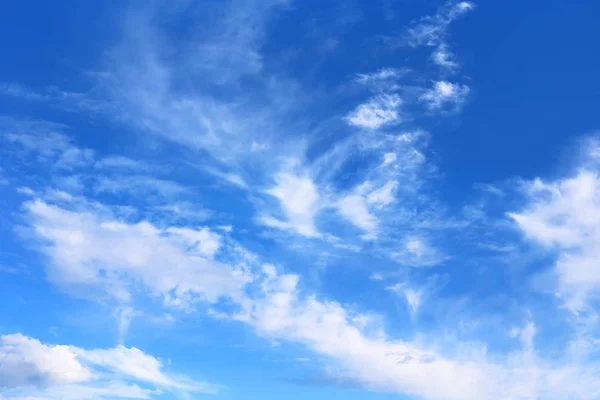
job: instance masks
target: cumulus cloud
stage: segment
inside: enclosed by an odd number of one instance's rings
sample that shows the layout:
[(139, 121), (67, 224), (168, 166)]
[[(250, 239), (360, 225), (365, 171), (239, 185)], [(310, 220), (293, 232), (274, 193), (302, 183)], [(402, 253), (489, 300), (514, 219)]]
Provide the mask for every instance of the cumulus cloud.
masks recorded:
[(525, 183), (529, 203), (522, 210), (508, 214), (527, 237), (543, 246), (551, 252), (556, 252), (557, 256), (554, 268), (558, 282), (558, 293), (563, 296), (567, 306), (574, 312), (589, 311), (587, 300), (592, 296), (596, 296), (600, 287), (600, 219), (600, 177), (595, 170), (583, 169), (573, 176), (548, 182), (538, 179)]
[[(160, 392), (156, 388), (168, 390), (175, 389), (190, 392), (214, 393), (219, 386), (196, 382), (187, 378), (177, 378), (164, 374), (160, 361), (136, 348), (128, 348), (121, 346), (110, 349), (99, 349), (87, 350), (73, 346), (43, 344), (39, 340), (18, 334), (0, 336), (0, 387), (5, 390), (1, 393), (8, 395), (7, 399), (26, 398), (49, 399), (53, 398), (70, 399), (138, 398), (147, 399)], [(155, 389), (141, 388), (139, 384), (152, 384)], [(128, 384), (127, 381), (133, 381), (137, 384)]]
[(201, 300), (211, 302), (217, 301), (220, 296), (237, 297), (246, 283), (251, 279), (242, 263), (233, 267), (211, 259), (219, 247), (219, 235), (205, 228), (198, 229), (170, 227), (160, 229), (147, 222), (128, 223), (115, 219), (110, 213), (104, 214), (93, 210), (77, 211), (63, 208), (38, 199), (25, 203), (24, 209), (32, 229), (31, 235), (42, 244), (42, 248), (49, 260), (48, 277), (57, 284), (80, 295), (106, 296), (121, 302), (128, 302), (139, 282), (153, 295), (162, 297), (171, 306), (186, 306), (189, 302)]
[(76, 356), (68, 346), (47, 346), (36, 340), (18, 334), (1, 336), (0, 341), (0, 387), (14, 387), (31, 385), (49, 386), (83, 382), (93, 379), (94, 375), (90, 369), (80, 363)]

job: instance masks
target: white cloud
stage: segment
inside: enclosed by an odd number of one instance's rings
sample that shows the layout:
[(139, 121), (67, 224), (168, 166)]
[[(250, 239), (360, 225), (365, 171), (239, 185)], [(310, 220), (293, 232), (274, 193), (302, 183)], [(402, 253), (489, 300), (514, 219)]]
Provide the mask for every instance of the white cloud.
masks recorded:
[(128, 384), (117, 381), (111, 381), (109, 382), (83, 384), (74, 384), (40, 388), (33, 387), (21, 388), (5, 391), (6, 398), (0, 394), (0, 400), (82, 400), (80, 399), (93, 400), (124, 399), (150, 399), (161, 393), (156, 390), (145, 389), (135, 384)]
[(188, 190), (181, 185), (173, 181), (155, 178), (150, 176), (140, 175), (130, 175), (126, 177), (100, 176), (94, 177), (93, 189), (98, 192), (115, 193), (124, 193), (137, 196), (145, 196), (149, 194), (157, 194), (167, 198), (172, 198)]
[(30, 385), (59, 385), (89, 381), (95, 377), (92, 371), (80, 363), (76, 356), (68, 346), (46, 346), (37, 340), (26, 337), (20, 334), (0, 336), (0, 387), (14, 387)]
[(388, 68), (383, 68), (371, 73), (365, 73), (357, 74), (357, 82), (363, 84), (375, 87), (376, 88), (383, 84), (385, 87), (389, 88), (389, 83), (394, 81), (406, 75), (409, 71), (408, 69)]
[(526, 184), (529, 199), (529, 203), (523, 210), (508, 214), (528, 238), (537, 242), (553, 252), (558, 252), (554, 268), (558, 281), (558, 291), (564, 298), (568, 307), (575, 312), (588, 310), (587, 299), (597, 293), (600, 286), (600, 213), (600, 178), (597, 172), (583, 169), (573, 177), (547, 182), (537, 179)]
[(134, 160), (128, 157), (117, 155), (113, 155), (102, 158), (95, 163), (95, 168), (106, 169), (124, 169), (131, 170), (144, 171), (152, 169), (152, 167), (140, 161)]
[(294, 231), (301, 235), (308, 237), (319, 237), (320, 235), (315, 225), (314, 219), (320, 208), (320, 197), (317, 188), (311, 179), (305, 174), (298, 175), (290, 172), (280, 172), (276, 177), (276, 185), (266, 192), (279, 200), (283, 212), (286, 218), (285, 222), (268, 215), (262, 217), (261, 222), (268, 226), (283, 229), (289, 229)]
[(391, 180), (376, 188), (368, 181), (358, 186), (352, 193), (340, 197), (336, 203), (336, 207), (339, 213), (349, 221), (366, 232), (365, 239), (376, 239), (378, 231), (378, 217), (375, 212), (392, 203), (395, 199), (394, 195), (397, 188), (397, 181)]
[(366, 103), (360, 105), (346, 116), (345, 120), (350, 124), (358, 127), (370, 129), (376, 129), (382, 126), (401, 122), (401, 116), (399, 111), (402, 101), (399, 95), (395, 94), (383, 94), (373, 98)]
[(187, 378), (169, 376), (164, 373), (160, 361), (138, 349), (120, 346), (110, 349), (99, 349), (87, 350), (72, 346), (43, 344), (38, 340), (19, 334), (0, 336), (0, 389), (9, 399), (22, 398), (31, 398), (50, 399), (54, 398), (69, 399), (139, 398), (147, 399), (160, 391), (144, 389), (139, 386), (124, 383), (132, 380), (138, 384), (150, 384), (158, 388), (169, 390), (175, 389), (190, 392), (213, 393), (220, 388), (214, 385), (199, 383)]
[(397, 159), (397, 155), (396, 154), (392, 152), (389, 152), (384, 154), (384, 160), (383, 164), (386, 165), (394, 163)]
[(394, 180), (390, 180), (380, 187), (372, 190), (366, 193), (366, 198), (368, 202), (376, 207), (380, 208), (388, 205), (394, 201), (394, 196), (398, 186), (398, 182)]
[[(596, 377), (599, 371), (597, 365), (570, 365), (557, 367), (542, 360), (534, 353), (532, 329), (527, 328), (523, 334), (523, 350), (511, 354), (502, 361), (495, 356), (488, 357), (485, 350), (468, 343), (454, 343), (453, 356), (446, 356), (437, 349), (435, 337), (409, 342), (387, 338), (377, 318), (367, 315), (354, 313), (337, 302), (321, 301), (312, 296), (303, 297), (298, 289), (298, 277), (294, 275), (279, 275), (272, 271), (266, 277), (262, 285), (264, 297), (245, 303), (244, 311), (234, 317), (253, 325), (259, 333), (274, 340), (285, 340), (301, 344), (330, 361), (332, 379), (355, 380), (372, 389), (387, 391), (433, 400), (477, 400), (593, 398), (600, 395), (600, 382)], [(431, 377), (435, 377), (435, 385), (431, 385)]]
[(125, 339), (129, 330), (130, 325), (132, 320), (136, 315), (136, 311), (131, 307), (121, 307), (116, 310), (119, 323), (118, 324), (118, 342), (121, 346), (125, 343)]
[(456, 71), (459, 67), (459, 63), (455, 59), (455, 57), (453, 53), (449, 51), (447, 44), (440, 44), (437, 48), (432, 54), (432, 59), (435, 64), (441, 67), (450, 72)]
[(243, 264), (233, 267), (209, 259), (219, 247), (218, 235), (203, 228), (199, 230), (176, 228), (160, 229), (146, 222), (131, 223), (115, 220), (111, 214), (100, 210), (75, 211), (52, 205), (38, 199), (25, 203), (24, 207), (32, 230), (31, 234), (43, 244), (42, 249), (49, 259), (48, 276), (50, 280), (80, 296), (105, 296), (123, 302), (129, 301), (135, 288), (142, 284), (151, 295), (160, 296), (171, 306), (187, 307), (191, 302), (201, 300), (212, 302), (223, 296), (234, 298), (239, 296), (245, 284), (251, 279)]
[(247, 188), (248, 186), (244, 179), (240, 176), (234, 173), (230, 172), (225, 172), (212, 168), (208, 168), (204, 167), (203, 170), (223, 180), (228, 183), (241, 188)]
[(48, 100), (50, 96), (43, 94), (39, 93), (29, 89), (15, 82), (5, 82), (0, 84), (0, 95), (15, 97), (31, 101), (39, 101)]
[(443, 43), (447, 34), (448, 26), (457, 18), (474, 8), (473, 3), (464, 1), (456, 3), (450, 2), (439, 9), (437, 14), (425, 17), (415, 23), (412, 27), (408, 29), (407, 36), (407, 43), (411, 46), (437, 46)]
[(400, 248), (392, 253), (392, 258), (399, 263), (404, 265), (417, 267), (426, 266), (431, 266), (439, 264), (448, 259), (441, 251), (430, 245), (426, 238), (417, 236), (407, 236), (404, 240)]
[(259, 152), (265, 150), (269, 148), (270, 147), (266, 144), (259, 143), (255, 141), (252, 141), (251, 147), (251, 151), (254, 152)]
[(408, 29), (403, 43), (412, 47), (427, 46), (436, 48), (431, 55), (431, 59), (446, 72), (453, 73), (457, 71), (460, 66), (456, 60), (447, 43), (447, 38), (449, 26), (454, 20), (474, 8), (474, 3), (463, 1), (461, 2), (448, 2), (445, 6), (441, 7), (435, 15), (425, 17), (416, 22)]
[[(123, 35), (117, 46), (106, 52), (106, 72), (96, 75), (96, 91), (105, 101), (115, 106), (107, 112), (116, 120), (128, 123), (138, 131), (181, 144), (195, 150), (204, 149), (203, 163), (211, 166), (236, 165), (242, 160), (253, 157), (261, 157), (257, 147), (271, 148), (271, 136), (276, 128), (270, 117), (292, 102), (296, 105), (297, 98), (290, 96), (291, 83), (280, 77), (271, 80), (263, 68), (264, 60), (260, 50), (265, 40), (265, 27), (273, 16), (286, 4), (287, 0), (220, 2), (208, 8), (196, 3), (176, 4), (168, 2), (156, 7), (143, 7), (129, 10), (121, 30)], [(185, 38), (174, 39), (164, 28), (187, 20)], [(252, 80), (254, 88), (250, 94), (241, 89), (243, 79)], [(223, 178), (236, 185), (243, 186), (238, 176), (224, 174)], [(196, 15), (199, 19), (192, 22), (185, 16)], [(196, 85), (188, 86), (184, 81), (195, 81)]]
[(130, 377), (138, 381), (150, 383), (158, 387), (180, 389), (190, 391), (197, 391), (207, 393), (213, 393), (217, 390), (217, 386), (198, 383), (188, 379), (178, 379), (165, 375), (162, 371), (162, 364), (159, 360), (152, 356), (147, 354), (136, 348), (128, 348), (121, 345), (111, 349), (100, 349), (86, 350), (77, 348), (73, 348), (74, 353), (82, 360), (88, 364), (115, 372), (124, 376)]
[(390, 290), (404, 297), (409, 307), (411, 314), (416, 314), (419, 310), (422, 303), (423, 292), (420, 290), (409, 286), (405, 283), (399, 283), (387, 288)]
[(340, 199), (337, 204), (338, 211), (342, 216), (355, 225), (367, 232), (367, 238), (371, 239), (375, 238), (377, 227), (377, 218), (370, 213), (366, 199), (362, 196), (358, 194), (350, 194)]
[(221, 237), (217, 233), (213, 232), (207, 227), (203, 227), (199, 229), (195, 229), (176, 227), (171, 227), (166, 229), (166, 232), (171, 234), (174, 239), (178, 241), (181, 241), (182, 247), (186, 247), (191, 254), (195, 253), (201, 256), (212, 258), (221, 246)]
[(58, 157), (72, 147), (71, 140), (62, 132), (68, 128), (66, 125), (40, 120), (23, 120), (6, 117), (0, 117), (0, 129), (6, 141), (17, 144), (27, 151), (38, 154), (41, 159), (46, 160)]
[(444, 81), (438, 81), (434, 83), (434, 87), (428, 90), (420, 96), (419, 100), (425, 103), (430, 111), (438, 110), (444, 108), (450, 108), (453, 110), (457, 110), (461, 108), (471, 90), (468, 86)]

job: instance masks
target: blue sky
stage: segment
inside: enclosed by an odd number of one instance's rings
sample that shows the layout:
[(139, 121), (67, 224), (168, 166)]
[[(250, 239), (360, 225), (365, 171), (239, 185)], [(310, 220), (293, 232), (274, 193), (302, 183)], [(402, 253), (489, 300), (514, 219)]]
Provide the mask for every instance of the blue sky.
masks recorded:
[(595, 105), (600, 101), (598, 4), (571, 1), (489, 2), (403, 0), (345, 1), (247, 0), (64, 2), (20, 1), (6, 5), (0, 16), (0, 45), (5, 51), (0, 76), (0, 400), (159, 399), (392, 399), (459, 400), (600, 399), (599, 321), (600, 267), (600, 128)]

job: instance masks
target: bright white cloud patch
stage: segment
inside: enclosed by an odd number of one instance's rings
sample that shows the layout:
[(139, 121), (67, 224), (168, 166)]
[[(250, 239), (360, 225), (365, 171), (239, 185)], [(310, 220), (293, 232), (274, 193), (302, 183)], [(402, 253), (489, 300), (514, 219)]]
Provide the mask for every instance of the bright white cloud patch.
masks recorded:
[[(19, 334), (0, 336), (0, 388), (8, 389), (8, 399), (25, 398), (21, 393), (32, 393), (34, 398), (47, 399), (80, 399), (131, 398), (148, 399), (161, 392), (155, 388), (170, 390), (175, 389), (190, 392), (214, 393), (219, 387), (212, 385), (199, 383), (187, 378), (175, 378), (164, 374), (160, 361), (136, 348), (128, 348), (121, 346), (110, 349), (85, 350), (74, 346), (54, 345), (46, 345), (35, 339)], [(143, 388), (138, 385), (148, 386), (149, 383), (153, 388)]]
[(398, 185), (396, 181), (391, 180), (376, 188), (372, 183), (368, 182), (358, 186), (352, 193), (341, 197), (336, 204), (339, 214), (358, 227), (366, 232), (364, 239), (373, 239), (377, 237), (378, 221), (377, 211), (392, 203), (395, 199), (394, 195)]
[(0, 387), (14, 387), (32, 385), (50, 386), (84, 382), (94, 378), (92, 371), (80, 363), (76, 356), (68, 346), (47, 346), (36, 340), (19, 334), (1, 336), (0, 341)]
[(105, 296), (121, 301), (129, 301), (137, 282), (142, 283), (149, 294), (162, 297), (167, 305), (185, 306), (194, 301), (216, 302), (220, 296), (237, 297), (250, 278), (243, 264), (233, 267), (210, 259), (219, 248), (219, 235), (204, 228), (199, 230), (179, 228), (160, 229), (146, 222), (128, 223), (116, 220), (110, 215), (103, 215), (91, 211), (77, 211), (65, 209), (37, 199), (24, 205), (33, 230), (33, 235), (43, 243), (43, 250), (49, 259), (48, 276), (52, 281), (80, 295)]
[(377, 227), (377, 218), (370, 213), (367, 202), (364, 197), (358, 194), (351, 194), (340, 199), (337, 205), (340, 214), (355, 225), (368, 233), (367, 238), (374, 238)]
[[(388, 339), (378, 322), (367, 315), (354, 313), (338, 303), (318, 300), (314, 297), (303, 297), (298, 288), (298, 276), (289, 274), (279, 275), (271, 268), (262, 285), (265, 297), (246, 303), (244, 311), (234, 317), (252, 325), (262, 334), (276, 339), (302, 343), (312, 350), (328, 358), (332, 363), (332, 380), (341, 379), (356, 380), (371, 388), (413, 395), (432, 400), (496, 400), (534, 398), (559, 399), (600, 394), (600, 382), (594, 378), (598, 366), (577, 367), (573, 366), (556, 367), (536, 357), (530, 328), (523, 331), (523, 348), (512, 354), (502, 362), (489, 360), (484, 352), (476, 344), (455, 343), (454, 357), (444, 356), (436, 347), (435, 340), (424, 340), (412, 342)], [(418, 299), (411, 295), (413, 306), (418, 307)], [(435, 377), (435, 385), (431, 385), (431, 377)]]
[(545, 182), (538, 179), (526, 184), (530, 203), (522, 211), (509, 213), (527, 237), (554, 251), (558, 252), (555, 269), (559, 284), (558, 291), (565, 299), (567, 306), (574, 312), (588, 310), (587, 301), (589, 297), (597, 295), (600, 287), (600, 178), (596, 171), (584, 169), (572, 177), (550, 182)]
[(440, 44), (437, 48), (432, 54), (432, 59), (434, 63), (450, 72), (453, 72), (459, 68), (459, 64), (456, 60), (454, 54), (451, 53), (448, 48), (446, 44)]
[(315, 225), (315, 217), (319, 210), (320, 206), (319, 202), (320, 198), (317, 188), (311, 179), (306, 175), (299, 175), (288, 172), (281, 172), (276, 177), (276, 185), (266, 192), (277, 199), (287, 220), (282, 220), (269, 216), (263, 216), (260, 221), (267, 226), (283, 229), (289, 229), (294, 231), (301, 235), (308, 237), (317, 237), (320, 235)]
[(401, 122), (400, 107), (402, 103), (400, 96), (393, 94), (384, 94), (373, 98), (366, 103), (360, 105), (353, 111), (346, 116), (346, 121), (350, 124), (358, 127), (370, 129), (376, 129), (382, 126)]
[(460, 109), (467, 97), (470, 90), (468, 86), (444, 81), (439, 81), (434, 83), (434, 87), (426, 91), (421, 95), (419, 99), (426, 104), (430, 111), (433, 111), (448, 108), (455, 110)]

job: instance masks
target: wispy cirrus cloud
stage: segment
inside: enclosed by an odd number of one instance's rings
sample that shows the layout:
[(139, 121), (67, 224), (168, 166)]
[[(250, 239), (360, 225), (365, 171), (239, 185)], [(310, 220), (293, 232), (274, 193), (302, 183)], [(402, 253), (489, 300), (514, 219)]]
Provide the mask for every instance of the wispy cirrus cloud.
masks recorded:
[(459, 69), (460, 65), (451, 51), (447, 42), (448, 30), (451, 23), (464, 14), (474, 9), (475, 7), (474, 3), (465, 1), (455, 2), (449, 1), (444, 6), (440, 7), (437, 13), (431, 16), (424, 17), (421, 19), (412, 23), (412, 26), (407, 29), (405, 36), (401, 39), (401, 43), (413, 47), (426, 46), (435, 48), (430, 59), (446, 73), (454, 73)]
[[(350, 379), (380, 390), (414, 395), (429, 399), (499, 399), (538, 398), (559, 399), (571, 396), (577, 397), (600, 393), (600, 386), (594, 377), (599, 365), (557, 366), (539, 357), (536, 352), (534, 342), (535, 330), (526, 327), (523, 332), (523, 346), (501, 361), (488, 359), (485, 349), (474, 343), (453, 343), (458, 350), (451, 356), (440, 353), (434, 340), (401, 341), (387, 338), (381, 326), (371, 317), (353, 312), (337, 302), (320, 301), (311, 296), (304, 296), (298, 289), (298, 276), (278, 273), (269, 265), (265, 270), (264, 297), (249, 303), (242, 312), (233, 317), (253, 325), (261, 334), (277, 339), (301, 343), (327, 358), (332, 364), (332, 379)], [(436, 385), (429, 384), (428, 376), (436, 376)], [(413, 297), (413, 304), (417, 308), (417, 299)]]
[[(400, 42), (406, 51), (424, 45), (432, 51), (426, 62), (435, 64), (434, 77), (421, 74), (419, 65), (382, 67), (368, 62), (321, 87), (303, 65), (282, 72), (282, 53), (294, 61), (294, 51), (281, 46), (270, 47), (268, 34), (276, 15), (294, 11), (287, 1), (226, 1), (206, 7), (188, 3), (159, 3), (127, 13), (122, 22), (124, 34), (107, 53), (101, 73), (91, 74), (94, 89), (84, 95), (55, 89), (36, 92), (16, 83), (0, 87), (6, 96), (39, 102), (62, 102), (62, 110), (100, 113), (127, 134), (136, 133), (145, 147), (133, 158), (110, 149), (78, 144), (79, 131), (48, 121), (5, 119), (4, 140), (42, 175), (19, 183), (18, 204), (27, 196), (19, 213), (19, 235), (40, 254), (49, 281), (70, 295), (108, 303), (118, 324), (119, 342), (124, 343), (131, 322), (149, 308), (240, 321), (274, 343), (289, 343), (315, 355), (311, 368), (322, 368), (333, 382), (350, 382), (365, 388), (430, 399), (534, 399), (593, 398), (599, 394), (599, 365), (590, 358), (572, 356), (595, 349), (594, 330), (583, 331), (565, 340), (570, 350), (562, 352), (544, 344), (548, 327), (531, 312), (513, 328), (487, 335), (473, 333), (463, 326), (486, 324), (486, 317), (501, 318), (497, 307), (490, 313), (486, 283), (501, 275), (509, 281), (514, 271), (485, 272), (498, 267), (464, 253), (493, 252), (498, 259), (520, 249), (504, 231), (508, 222), (488, 216), (484, 206), (448, 205), (436, 161), (440, 150), (429, 142), (436, 136), (419, 127), (461, 110), (471, 89), (448, 76), (459, 71), (460, 62), (450, 47), (449, 25), (474, 7), (470, 2), (449, 2), (434, 15), (413, 22)], [(57, 353), (65, 370), (53, 369), (22, 349), (8, 349), (11, 371), (34, 371), (10, 378), (9, 398), (33, 395), (45, 399), (152, 398), (160, 391), (209, 392), (216, 388), (166, 373), (160, 360), (132, 347), (85, 350), (79, 347), (46, 345), (21, 337), (45, 355)], [(520, 230), (555, 256), (555, 287), (572, 311), (591, 313), (589, 304), (596, 292), (595, 266), (597, 171), (588, 165), (570, 178), (526, 182), (527, 205), (508, 215)], [(472, 315), (457, 314), (466, 321), (436, 325), (434, 294), (449, 303), (478, 303)], [(427, 278), (446, 270), (453, 289), (442, 295)], [(398, 294), (410, 315), (399, 318), (383, 297)], [(509, 201), (510, 192), (485, 183), (476, 190)], [(316, 276), (325, 259), (337, 259), (327, 277), (336, 287)], [(318, 51), (344, 49), (341, 35)], [(44, 382), (40, 388), (21, 384), (28, 380)], [(350, 296), (337, 286), (346, 286), (358, 291)], [(418, 325), (419, 315), (426, 315), (427, 324)], [(148, 153), (161, 155), (154, 160), (144, 159)]]

